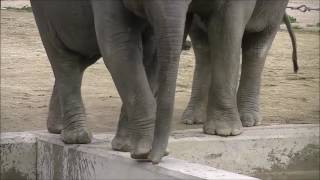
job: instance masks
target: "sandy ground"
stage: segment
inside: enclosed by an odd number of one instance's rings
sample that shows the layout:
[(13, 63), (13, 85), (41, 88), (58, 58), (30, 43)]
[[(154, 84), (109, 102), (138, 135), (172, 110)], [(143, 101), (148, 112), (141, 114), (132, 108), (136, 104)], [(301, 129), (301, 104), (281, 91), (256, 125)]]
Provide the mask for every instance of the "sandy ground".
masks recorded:
[[(1, 10), (1, 132), (34, 130), (45, 129), (48, 104), (54, 80), (53, 74), (45, 53), (31, 12), (12, 10)], [(291, 59), (291, 44), (287, 32), (279, 32), (269, 54), (263, 76), (261, 99), (261, 107), (264, 118), (263, 125), (272, 124), (295, 123), (319, 123), (319, 33), (300, 32), (296, 33), (298, 44), (300, 71), (297, 75), (293, 73)], [(115, 131), (121, 103), (110, 76), (103, 63), (100, 59), (96, 64), (90, 67), (85, 74), (82, 90), (88, 116), (88, 125), (92, 131), (97, 132)], [(177, 89), (173, 129), (197, 128), (202, 126), (196, 125), (192, 126), (181, 124), (180, 119), (190, 95), (194, 63), (194, 55), (192, 50), (182, 52)]]

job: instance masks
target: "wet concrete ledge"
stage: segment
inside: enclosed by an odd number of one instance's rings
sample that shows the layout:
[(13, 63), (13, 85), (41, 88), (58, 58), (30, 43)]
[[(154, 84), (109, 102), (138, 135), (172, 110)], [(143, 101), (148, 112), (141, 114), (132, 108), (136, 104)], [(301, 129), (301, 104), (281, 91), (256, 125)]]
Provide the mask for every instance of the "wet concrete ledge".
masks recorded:
[(36, 132), (6, 133), (1, 133), (1, 179), (80, 179), (246, 179), (250, 180), (255, 178), (250, 177), (233, 173), (207, 166), (167, 157), (158, 165), (151, 165), (151, 163), (139, 162), (131, 159), (128, 153), (124, 153), (112, 151), (110, 146), (111, 134), (96, 134), (92, 143), (87, 145), (66, 145), (61, 142), (59, 135), (50, 134), (45, 131), (34, 131)]

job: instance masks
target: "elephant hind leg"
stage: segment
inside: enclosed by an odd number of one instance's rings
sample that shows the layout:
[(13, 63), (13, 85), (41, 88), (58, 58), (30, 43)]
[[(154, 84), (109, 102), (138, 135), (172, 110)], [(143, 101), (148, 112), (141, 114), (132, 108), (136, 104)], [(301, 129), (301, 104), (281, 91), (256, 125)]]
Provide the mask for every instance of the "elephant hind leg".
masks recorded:
[(275, 37), (278, 28), (273, 28), (261, 32), (255, 33), (246, 33), (243, 39), (243, 46), (242, 50), (243, 52), (242, 69), (239, 87), (237, 96), (237, 100), (240, 116), (243, 126), (248, 127), (257, 125), (261, 123), (262, 118), (260, 113), (259, 102), (260, 86), (262, 73), (266, 57), (269, 50)]
[[(245, 27), (253, 10), (253, 6), (254, 1), (233, 1), (224, 8), (223, 13), (217, 13), (210, 18), (209, 27), (209, 39), (211, 50), (211, 85), (209, 91), (208, 106), (207, 110), (208, 114), (206, 123), (204, 125), (204, 132), (208, 134), (214, 134), (224, 136), (238, 135), (242, 133), (242, 124), (239, 116), (236, 97), (239, 74), (240, 66), (240, 58), (241, 42)], [(245, 7), (247, 8), (239, 8), (239, 6)], [(234, 16), (235, 13), (239, 16)]]
[(125, 152), (130, 152), (131, 150), (131, 145), (129, 132), (128, 125), (129, 122), (128, 121), (127, 113), (126, 113), (124, 105), (122, 105), (118, 123), (117, 131), (115, 136), (112, 141), (111, 145), (113, 150)]
[(61, 133), (63, 127), (62, 122), (62, 118), (61, 107), (59, 99), (58, 90), (56, 83), (57, 82), (55, 82), (50, 100), (48, 117), (47, 118), (47, 128), (50, 133), (59, 134)]
[(65, 54), (60, 52), (60, 55), (56, 54), (53, 56), (49, 57), (52, 65), (56, 80), (55, 84), (58, 94), (58, 101), (60, 105), (61, 114), (62, 118), (62, 127), (61, 136), (63, 141), (68, 144), (83, 144), (90, 143), (92, 136), (91, 132), (87, 129), (86, 124), (86, 119), (85, 110), (81, 95), (81, 83), (83, 75), (84, 70), (83, 65), (84, 60), (80, 57), (78, 55), (66, 53)]
[[(63, 128), (63, 113), (61, 109), (61, 106), (58, 89), (57, 80), (55, 80), (55, 83), (53, 87), (53, 91), (50, 99), (48, 116), (47, 119), (47, 128), (50, 133), (57, 134), (61, 134), (61, 132)], [(97, 58), (95, 58), (88, 60), (84, 61), (81, 64), (82, 70), (86, 69), (89, 66), (95, 62)]]
[(39, 26), (41, 37), (49, 59), (55, 78), (55, 83), (52, 97), (50, 103), (49, 114), (47, 123), (49, 132), (58, 133), (61, 131), (61, 137), (64, 142), (68, 144), (83, 144), (90, 143), (92, 137), (91, 133), (86, 126), (86, 120), (85, 109), (82, 101), (81, 92), (81, 84), (84, 71), (88, 66), (95, 62), (98, 57), (89, 58), (78, 53), (69, 51), (63, 43), (58, 38), (52, 38), (50, 33), (42, 33), (45, 31), (41, 31), (41, 26)]
[[(98, 56), (94, 57), (78, 49), (77, 39), (85, 37), (89, 37), (83, 41), (91, 42), (90, 37), (95, 37), (86, 31), (67, 28), (62, 30), (63, 24), (55, 14), (50, 14), (51, 11), (47, 11), (49, 6), (33, 1), (32, 4), (36, 22), (38, 27), (41, 38), (51, 65), (55, 78), (55, 83), (52, 97), (50, 102), (49, 115), (47, 121), (49, 132), (57, 133), (61, 132), (61, 138), (66, 143), (79, 144), (91, 142), (91, 134), (86, 127), (85, 122), (86, 119), (84, 107), (81, 96), (81, 92), (80, 88), (84, 69), (91, 64), (95, 62)], [(69, 33), (74, 35), (68, 42), (64, 37), (69, 36)], [(88, 49), (88, 44), (80, 44), (85, 46), (79, 49)], [(95, 53), (99, 53), (97, 47)], [(52, 7), (56, 7), (53, 2)], [(90, 49), (96, 49), (91, 47)]]

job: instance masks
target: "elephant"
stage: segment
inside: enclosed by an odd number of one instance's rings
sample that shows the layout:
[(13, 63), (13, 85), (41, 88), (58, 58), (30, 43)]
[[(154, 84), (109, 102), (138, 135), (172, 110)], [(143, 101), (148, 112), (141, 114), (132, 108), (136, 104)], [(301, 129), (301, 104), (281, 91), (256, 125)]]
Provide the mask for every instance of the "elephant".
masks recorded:
[[(293, 58), (294, 70), (296, 73), (298, 69), (295, 36), (292, 31), (288, 17), (284, 12), (289, 0), (279, 0), (270, 2), (269, 0), (192, 0), (188, 11), (191, 17), (188, 24), (190, 24), (189, 31), (195, 54), (196, 60), (196, 64), (193, 81), (191, 98), (182, 116), (183, 123), (189, 124), (200, 123), (204, 122), (203, 129), (204, 133), (224, 136), (237, 135), (241, 133), (243, 126), (248, 127), (258, 125), (261, 121), (259, 102), (260, 85), (262, 72), (266, 57), (280, 25), (283, 20), (287, 26), (292, 40), (293, 48)], [(240, 57), (241, 49), (242, 53), (241, 78), (239, 83)]]
[[(61, 137), (64, 143), (71, 144), (85, 144), (91, 142), (92, 134), (87, 128), (85, 110), (81, 95), (81, 82), (85, 69), (96, 62), (98, 58), (103, 57), (104, 62), (112, 77), (123, 104), (122, 115), (127, 118), (126, 133), (130, 135), (131, 157), (135, 159), (147, 159), (157, 164), (166, 153), (173, 110), (178, 65), (180, 52), (182, 45), (186, 15), (191, 0), (96, 0), (43, 1), (37, 0), (31, 0), (31, 5), (39, 32), (42, 41), (54, 74), (55, 80), (53, 91), (50, 101), (47, 123), (48, 131), (52, 133), (61, 133)], [(117, 141), (118, 133), (113, 141)]]

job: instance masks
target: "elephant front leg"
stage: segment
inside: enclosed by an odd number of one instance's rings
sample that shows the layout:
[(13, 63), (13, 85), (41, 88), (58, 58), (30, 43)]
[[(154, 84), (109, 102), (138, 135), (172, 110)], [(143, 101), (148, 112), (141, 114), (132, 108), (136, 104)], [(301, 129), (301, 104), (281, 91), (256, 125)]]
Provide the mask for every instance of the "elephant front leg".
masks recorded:
[(194, 124), (200, 124), (206, 121), (208, 92), (210, 85), (211, 74), (210, 71), (210, 63), (207, 58), (211, 58), (206, 55), (210, 52), (208, 51), (200, 52), (198, 52), (203, 50), (194, 49), (196, 56), (196, 61), (195, 70), (193, 78), (192, 89), (191, 96), (187, 106), (183, 113), (181, 118), (183, 123), (191, 125)]
[[(143, 56), (143, 62), (150, 87), (155, 97), (156, 97), (158, 85), (157, 81), (159, 68), (156, 56), (156, 52), (155, 41), (153, 31), (151, 27), (147, 26), (145, 30), (144, 30), (142, 34)], [(131, 150), (132, 144), (130, 140), (129, 130), (128, 123), (128, 118), (124, 105), (122, 105), (116, 134), (112, 141), (112, 148), (115, 150), (119, 151), (128, 152)]]
[(126, 9), (121, 1), (103, 1), (98, 0), (92, 1), (93, 13), (94, 11), (95, 25), (98, 42), (104, 61), (111, 75), (123, 103), (128, 118), (128, 130), (130, 138), (131, 147), (130, 149), (132, 158), (139, 159), (146, 159), (151, 150), (153, 138), (156, 109), (156, 102), (148, 82), (143, 64), (141, 38), (141, 32), (143, 28), (144, 22), (141, 18), (136, 18), (131, 12)]
[(184, 112), (182, 116), (182, 122), (186, 124), (197, 124), (205, 122), (207, 117), (207, 107), (208, 93), (211, 81), (210, 54), (210, 49), (208, 39), (208, 35), (205, 31), (200, 28), (200, 23), (202, 23), (199, 17), (194, 17), (191, 29), (190, 30), (190, 35), (192, 42), (195, 55), (195, 60), (196, 60), (194, 73), (192, 87), (191, 97), (189, 101), (188, 105)]
[[(112, 147), (113, 149), (119, 151), (128, 152), (132, 149), (132, 144), (130, 140), (130, 136), (128, 126), (128, 118), (124, 105), (122, 105), (116, 134), (112, 141)], [(144, 43), (144, 54), (143, 52), (144, 57), (143, 59), (147, 77), (148, 79), (149, 85), (156, 99), (156, 97), (158, 84), (157, 80), (158, 68), (159, 67), (155, 56), (155, 50), (151, 48), (149, 48), (153, 46), (150, 41), (154, 42), (152, 38), (150, 38), (149, 40), (148, 38), (148, 43)]]
[(238, 93), (238, 104), (240, 116), (243, 126), (248, 127), (259, 125), (261, 123), (262, 119), (259, 106), (259, 99), (261, 79), (263, 69), (266, 57), (269, 50), (276, 34), (278, 28), (272, 28), (261, 32), (248, 34), (244, 36), (243, 47), (243, 54), (242, 69), (240, 83)]
[(223, 15), (212, 17), (209, 26), (209, 40), (211, 47), (211, 74), (212, 72), (211, 86), (209, 92), (208, 107), (207, 111), (208, 113), (207, 120), (204, 125), (204, 133), (210, 134), (214, 134), (222, 136), (239, 135), (242, 131), (242, 126), (238, 112), (236, 100), (236, 96), (239, 72), (240, 57), (241, 41), (244, 29), (244, 26), (240, 18), (239, 20), (227, 15), (229, 11), (225, 11)]
[(52, 94), (50, 100), (48, 117), (47, 118), (47, 128), (50, 133), (59, 134), (61, 133), (63, 127), (62, 120), (61, 107), (59, 99), (58, 89), (56, 83), (55, 83)]

